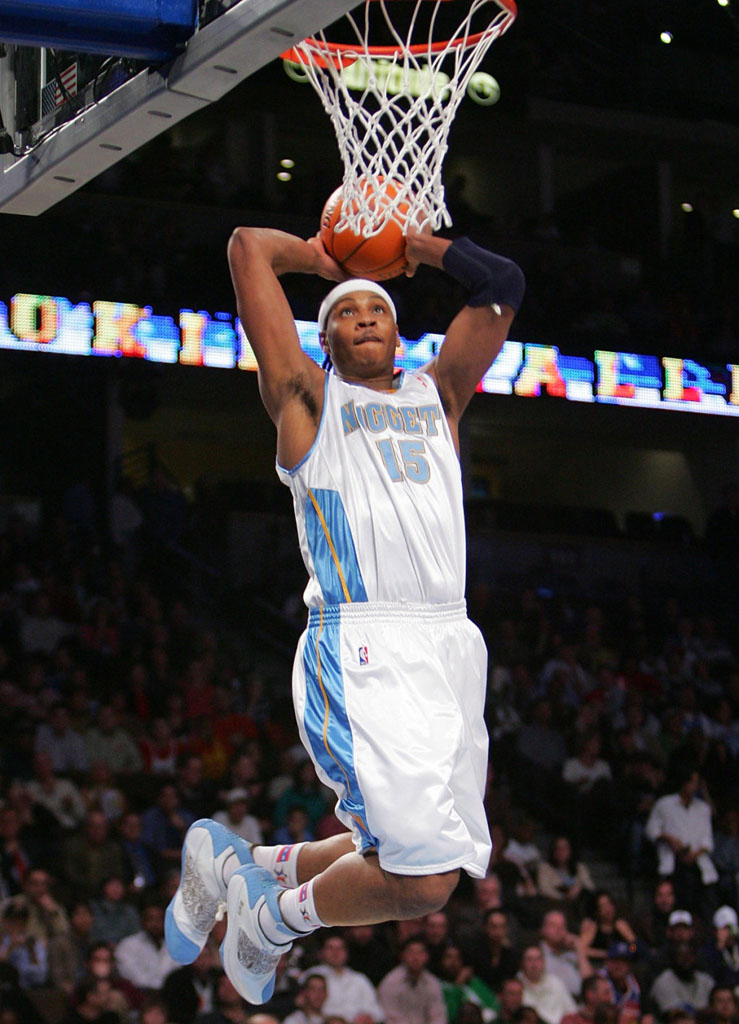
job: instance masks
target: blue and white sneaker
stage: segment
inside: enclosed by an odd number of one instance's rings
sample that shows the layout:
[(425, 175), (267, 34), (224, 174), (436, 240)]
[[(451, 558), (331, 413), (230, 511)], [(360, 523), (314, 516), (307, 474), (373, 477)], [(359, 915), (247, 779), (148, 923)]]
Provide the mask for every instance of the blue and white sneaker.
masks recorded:
[(165, 936), (167, 948), (173, 959), (182, 964), (191, 964), (201, 952), (215, 923), (222, 918), (226, 908), (227, 887), (223, 880), (222, 869), (226, 860), (235, 852), (242, 865), (254, 863), (249, 844), (222, 825), (210, 819), (199, 819), (190, 826), (183, 842), (180, 885), (165, 912)]
[[(283, 889), (267, 870), (256, 865), (246, 865), (235, 872), (229, 882), (227, 896), (228, 923), (226, 935), (220, 947), (220, 954), (227, 976), (242, 997), (252, 1004), (259, 1005), (269, 1000), (274, 992), (276, 967), (280, 957), (290, 949), (297, 934), (284, 924), (278, 907), (278, 893)], [(271, 915), (276, 932), (285, 936), (285, 944), (273, 942), (265, 936), (259, 921), (260, 912)]]

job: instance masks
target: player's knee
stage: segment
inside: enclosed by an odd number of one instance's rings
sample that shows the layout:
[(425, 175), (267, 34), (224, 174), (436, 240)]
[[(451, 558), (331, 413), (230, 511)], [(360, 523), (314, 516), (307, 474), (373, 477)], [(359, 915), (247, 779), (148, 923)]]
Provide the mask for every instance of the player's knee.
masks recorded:
[(409, 919), (423, 916), (438, 911), (446, 905), (459, 880), (459, 870), (446, 873), (415, 877), (404, 876), (398, 899), (398, 919)]

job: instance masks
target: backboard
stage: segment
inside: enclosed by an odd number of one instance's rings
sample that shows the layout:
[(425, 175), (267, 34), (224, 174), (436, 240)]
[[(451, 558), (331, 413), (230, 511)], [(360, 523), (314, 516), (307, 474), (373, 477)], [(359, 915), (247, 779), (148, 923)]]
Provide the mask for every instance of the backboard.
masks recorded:
[[(0, 212), (35, 216), (67, 197), (81, 186), (182, 119), (216, 101), (250, 75), (302, 39), (338, 19), (355, 5), (358, 0), (238, 0), (191, 36), (183, 53), (167, 65), (149, 65), (129, 73), (126, 79), (102, 96), (94, 81), (77, 100), (77, 113), (65, 120), (57, 111), (44, 114), (40, 109), (25, 150), (0, 155)], [(29, 52), (7, 45), (0, 54), (0, 112), (11, 138), (17, 129), (9, 113), (16, 109), (18, 93), (17, 57)]]

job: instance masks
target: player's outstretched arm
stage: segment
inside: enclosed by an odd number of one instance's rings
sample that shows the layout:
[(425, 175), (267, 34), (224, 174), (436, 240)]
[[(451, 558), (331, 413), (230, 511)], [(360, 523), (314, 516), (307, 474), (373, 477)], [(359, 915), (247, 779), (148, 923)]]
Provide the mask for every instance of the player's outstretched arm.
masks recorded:
[(498, 354), (505, 340), (513, 318), (522, 301), (525, 285), (523, 273), (514, 262), (485, 250), (463, 237), (453, 241), (426, 233), (409, 233), (406, 248), (411, 275), (420, 262), (443, 269), (469, 290), (468, 302), (450, 324), (441, 350), (429, 368), (434, 376), (447, 409), (448, 419), (458, 421), (474, 393), (478, 383)]
[(240, 227), (233, 232), (228, 247), (228, 259), (237, 302), (238, 314), (258, 362), (260, 391), (267, 411), (278, 427), (284, 407), (305, 393), (312, 393), (323, 388), (323, 374), (319, 367), (302, 351), (289, 304), (278, 279), (281, 274), (292, 272), (314, 273), (331, 280), (341, 280), (345, 276), (337, 264), (328, 255), (318, 239), (306, 240), (275, 229)]

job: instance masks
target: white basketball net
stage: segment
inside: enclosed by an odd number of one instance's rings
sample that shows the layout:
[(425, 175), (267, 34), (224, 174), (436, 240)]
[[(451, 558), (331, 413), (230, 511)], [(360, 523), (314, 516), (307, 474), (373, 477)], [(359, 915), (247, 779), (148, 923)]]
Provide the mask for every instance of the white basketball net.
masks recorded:
[[(451, 124), (470, 80), (491, 43), (514, 22), (516, 7), (510, 0), (471, 0), (459, 26), (438, 52), (434, 52), (433, 30), (441, 0), (416, 0), (407, 37), (401, 37), (388, 12), (388, 5), (396, 0), (364, 0), (364, 19), (358, 22), (350, 13), (346, 18), (356, 36), (356, 43), (329, 44), (323, 32), (295, 46), (294, 52), (332, 120), (344, 168), (342, 215), (335, 228), (369, 236), (378, 233), (391, 218), (403, 228), (406, 223), (420, 229), (429, 225), (433, 230), (452, 223), (445, 202), (441, 173)], [(371, 52), (371, 8), (382, 15), (397, 48), (392, 54), (379, 58)], [(422, 2), (431, 8), (431, 29), (420, 50), (413, 36)], [(486, 28), (472, 27), (475, 14), (488, 5), (493, 16)], [(383, 192), (382, 180), (391, 179), (399, 188), (394, 199), (375, 201)]]

